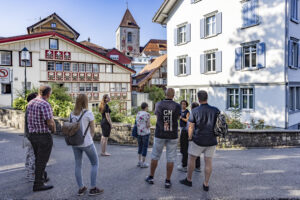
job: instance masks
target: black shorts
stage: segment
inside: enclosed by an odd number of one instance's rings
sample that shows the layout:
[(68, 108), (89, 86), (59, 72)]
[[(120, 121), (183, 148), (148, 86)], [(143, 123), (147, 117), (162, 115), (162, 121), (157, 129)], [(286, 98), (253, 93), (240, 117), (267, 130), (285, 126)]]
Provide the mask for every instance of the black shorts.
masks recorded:
[(106, 123), (101, 123), (102, 135), (102, 136), (107, 137), (109, 137), (111, 132), (111, 127), (109, 123), (105, 122)]

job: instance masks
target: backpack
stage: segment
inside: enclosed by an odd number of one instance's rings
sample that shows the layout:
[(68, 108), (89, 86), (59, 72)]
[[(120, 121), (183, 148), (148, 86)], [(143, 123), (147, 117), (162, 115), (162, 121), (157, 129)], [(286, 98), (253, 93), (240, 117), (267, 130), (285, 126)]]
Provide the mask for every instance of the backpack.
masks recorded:
[(217, 117), (216, 123), (214, 129), (214, 133), (216, 137), (221, 136), (225, 137), (225, 136), (228, 132), (228, 126), (226, 122), (226, 118), (224, 114), (219, 114)]
[(88, 125), (83, 135), (81, 128), (80, 127), (80, 122), (82, 118), (87, 111), (88, 110), (85, 110), (77, 121), (73, 122), (72, 123), (71, 114), (70, 117), (69, 122), (64, 122), (63, 126), (62, 127), (62, 132), (65, 136), (65, 140), (67, 144), (68, 145), (75, 146), (82, 145), (84, 142), (84, 140), (90, 125), (90, 122)]

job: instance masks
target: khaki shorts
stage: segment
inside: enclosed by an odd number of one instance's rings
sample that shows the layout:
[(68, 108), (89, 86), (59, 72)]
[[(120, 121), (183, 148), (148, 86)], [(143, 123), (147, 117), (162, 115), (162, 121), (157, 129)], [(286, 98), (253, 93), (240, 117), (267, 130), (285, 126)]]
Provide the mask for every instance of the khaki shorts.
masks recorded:
[(188, 152), (189, 154), (197, 157), (201, 155), (203, 153), (204, 153), (204, 157), (207, 157), (212, 158), (214, 155), (216, 148), (216, 146), (200, 146), (196, 144), (192, 141), (188, 143), (190, 144), (189, 145)]

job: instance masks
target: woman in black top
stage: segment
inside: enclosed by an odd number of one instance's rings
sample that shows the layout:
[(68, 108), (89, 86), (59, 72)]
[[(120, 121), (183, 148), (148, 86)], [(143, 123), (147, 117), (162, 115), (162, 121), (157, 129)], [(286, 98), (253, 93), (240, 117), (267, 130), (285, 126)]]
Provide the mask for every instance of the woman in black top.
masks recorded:
[(110, 116), (111, 111), (108, 105), (108, 103), (110, 100), (110, 98), (108, 94), (105, 94), (102, 99), (101, 103), (100, 104), (99, 111), (102, 115), (101, 126), (102, 131), (101, 146), (101, 156), (110, 156), (110, 154), (106, 152), (107, 142), (110, 135), (112, 124), (112, 122)]

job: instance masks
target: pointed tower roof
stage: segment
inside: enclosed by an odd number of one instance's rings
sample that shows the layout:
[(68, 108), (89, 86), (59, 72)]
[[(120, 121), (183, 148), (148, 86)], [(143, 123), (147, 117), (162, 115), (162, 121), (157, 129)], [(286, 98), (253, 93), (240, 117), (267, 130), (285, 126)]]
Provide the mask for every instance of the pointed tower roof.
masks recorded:
[(127, 8), (122, 20), (119, 26), (120, 27), (136, 28), (140, 29), (138, 28), (140, 28), (137, 24), (131, 13), (128, 8)]

